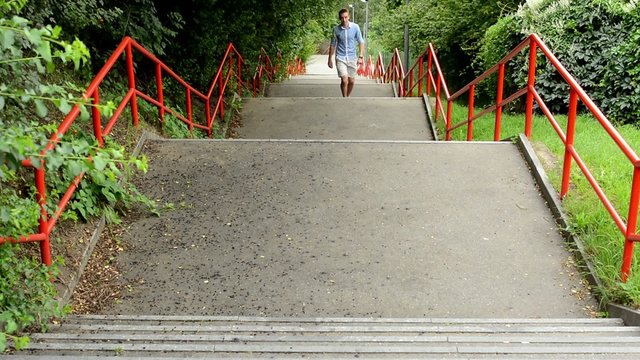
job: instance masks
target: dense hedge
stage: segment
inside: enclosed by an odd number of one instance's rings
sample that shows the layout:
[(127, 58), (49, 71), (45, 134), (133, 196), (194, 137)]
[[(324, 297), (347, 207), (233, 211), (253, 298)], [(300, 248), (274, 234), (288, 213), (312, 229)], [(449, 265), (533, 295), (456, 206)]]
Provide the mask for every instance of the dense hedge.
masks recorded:
[[(481, 42), (481, 49), (478, 59), (487, 69), (519, 42), (531, 33), (537, 33), (587, 92), (613, 121), (637, 123), (640, 113), (640, 13), (637, 1), (611, 0), (581, 1), (577, 0), (545, 0), (529, 2), (513, 14), (503, 18), (487, 30)], [(536, 86), (548, 106), (554, 111), (566, 112), (568, 100), (568, 87), (549, 63), (538, 67)], [(511, 85), (521, 87), (526, 83), (526, 72), (511, 65)], [(525, 62), (526, 54), (522, 54), (517, 62), (521, 67)]]

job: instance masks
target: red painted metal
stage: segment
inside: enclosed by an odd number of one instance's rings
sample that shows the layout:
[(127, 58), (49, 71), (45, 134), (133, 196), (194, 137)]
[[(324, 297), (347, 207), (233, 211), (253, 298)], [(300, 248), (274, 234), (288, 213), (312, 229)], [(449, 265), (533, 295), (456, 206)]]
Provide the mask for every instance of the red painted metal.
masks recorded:
[(45, 172), (44, 162), (43, 160), (39, 168), (34, 169), (35, 178), (37, 193), (36, 198), (40, 207), (39, 231), (44, 237), (40, 243), (41, 259), (45, 265), (50, 266), (52, 262), (51, 260), (50, 243), (50, 233), (48, 230), (48, 214), (46, 208), (46, 195)]
[(575, 136), (575, 129), (577, 114), (578, 99), (575, 90), (571, 89), (570, 94), (567, 128), (565, 142), (565, 150), (562, 179), (561, 184), (560, 198), (564, 199), (568, 193), (571, 171), (572, 158), (569, 149), (573, 148)]
[(496, 101), (495, 125), (494, 130), (494, 141), (499, 141), (501, 137), (500, 134), (502, 113), (503, 105), (501, 104), (503, 99), (504, 85), (504, 81), (505, 63), (501, 64), (499, 63)]
[[(107, 60), (83, 94), (82, 99), (92, 104), (93, 134), (101, 147), (104, 142), (104, 137), (110, 134), (127, 105), (131, 105), (132, 121), (137, 127), (138, 121), (137, 97), (139, 97), (158, 107), (160, 121), (164, 122), (165, 113), (171, 114), (186, 124), (192, 132), (193, 128), (207, 132), (210, 137), (216, 116), (224, 117), (224, 99), (228, 83), (234, 75), (237, 79), (239, 92), (244, 86), (244, 81), (241, 76), (244, 60), (232, 44), (229, 45), (207, 95), (192, 87), (156, 57), (130, 37), (125, 37)], [(18, 243), (31, 242), (40, 242), (41, 262), (51, 265), (50, 235), (84, 176), (80, 174), (74, 179), (61, 198), (53, 214), (48, 213), (46, 203), (47, 195), (44, 159), (36, 166), (28, 160), (22, 160), (23, 167), (34, 167), (36, 199), (40, 207), (39, 233), (21, 236), (17, 238), (0, 237), (0, 244), (6, 242)], [(124, 55), (129, 88), (111, 117), (103, 126), (99, 109), (100, 101), (99, 86), (122, 56)], [(157, 99), (136, 89), (135, 70), (133, 52), (134, 50), (152, 62), (155, 66), (157, 93)], [(187, 117), (166, 106), (163, 91), (163, 75), (169, 76), (185, 89)], [(43, 156), (57, 146), (60, 140), (80, 114), (80, 105), (75, 105), (64, 118), (41, 152)], [(205, 105), (205, 121), (202, 125), (194, 121), (193, 116), (192, 100), (194, 96)], [(266, 57), (264, 63), (268, 70), (269, 79), (273, 80), (277, 66), (273, 66), (264, 49), (260, 54)], [(301, 60), (297, 59), (293, 70), (299, 73), (305, 69)], [(213, 113), (210, 112), (210, 102), (215, 90), (216, 94), (216, 107)], [(226, 69), (226, 74), (223, 79), (222, 69)]]
[(93, 93), (92, 100), (92, 115), (94, 131), (94, 135), (99, 145), (103, 147), (104, 141), (102, 135), (101, 115), (100, 110), (98, 106), (100, 102), (99, 97), (99, 91), (97, 87)]
[(537, 44), (532, 38), (529, 50), (529, 60), (527, 89), (528, 89), (526, 101), (525, 120), (525, 124), (524, 133), (527, 138), (531, 138), (533, 115), (533, 92), (535, 85), (536, 62), (537, 54)]
[[(523, 132), (529, 139), (532, 134), (533, 108), (535, 102), (546, 117), (565, 147), (562, 181), (560, 195), (564, 199), (569, 189), (572, 161), (576, 163), (616, 225), (624, 237), (624, 250), (621, 268), (621, 281), (627, 281), (633, 256), (634, 243), (640, 241), (640, 235), (637, 230), (638, 209), (640, 205), (640, 158), (577, 82), (544, 43), (536, 34), (532, 34), (520, 43), (495, 65), (453, 94), (449, 95), (444, 77), (440, 68), (433, 45), (430, 44), (420, 58), (427, 56), (427, 95), (431, 95), (432, 87), (436, 88), (436, 101), (435, 118), (438, 122), (440, 113), (444, 113), (441, 102), (440, 85), (444, 86), (444, 97), (448, 101), (445, 122), (445, 140), (451, 140), (451, 131), (467, 125), (467, 139), (472, 140), (473, 121), (492, 111), (496, 112), (495, 120), (494, 141), (501, 140), (501, 119), (503, 106), (525, 95), (525, 120)], [(628, 159), (633, 167), (633, 180), (626, 224), (573, 146), (578, 101), (585, 106)], [(543, 54), (547, 62), (551, 64), (570, 87), (570, 102), (566, 135), (557, 121), (535, 89), (536, 73), (536, 64), (539, 53)], [(504, 99), (505, 65), (525, 49), (529, 50), (529, 61), (527, 86)], [(498, 71), (498, 84), (495, 104), (477, 112), (473, 110), (473, 93), (476, 85)], [(402, 65), (396, 62), (394, 53), (388, 72), (394, 75), (384, 77), (385, 82), (397, 81), (400, 85), (409, 79), (410, 88), (400, 94), (413, 96), (412, 88), (416, 84), (411, 80), (416, 67), (420, 69), (418, 60), (407, 74), (398, 70)], [(468, 91), (470, 107), (466, 119), (454, 125), (452, 121), (451, 103)], [(419, 80), (423, 74), (418, 74)]]
[(163, 87), (162, 70), (162, 66), (159, 62), (156, 65), (156, 82), (158, 102), (159, 103), (158, 107), (159, 117), (160, 123), (164, 123), (165, 106), (164, 101)]
[(639, 241), (637, 231), (638, 210), (640, 199), (640, 168), (636, 162), (634, 169), (632, 184), (632, 190), (631, 192), (627, 226), (625, 234), (625, 240), (621, 273), (621, 279), (623, 282), (627, 282), (630, 272), (633, 259), (634, 249), (635, 243), (633, 242)]
[[(133, 59), (131, 43), (130, 41), (126, 49), (126, 64), (129, 83), (129, 89), (131, 90), (136, 88), (135, 75), (133, 63)], [(135, 92), (134, 92), (131, 99), (131, 103), (132, 121), (134, 126), (138, 127), (138, 121), (137, 100)]]
[(472, 85), (469, 90), (468, 116), (469, 122), (468, 120), (467, 129), (467, 141), (472, 141), (473, 139), (473, 121), (470, 119), (473, 119), (474, 115), (475, 95), (475, 85)]

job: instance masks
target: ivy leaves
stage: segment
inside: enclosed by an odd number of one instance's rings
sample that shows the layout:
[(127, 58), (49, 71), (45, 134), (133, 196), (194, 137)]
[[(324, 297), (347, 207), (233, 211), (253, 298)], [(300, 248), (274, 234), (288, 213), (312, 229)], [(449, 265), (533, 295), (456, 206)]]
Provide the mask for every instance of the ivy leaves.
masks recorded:
[(13, 346), (18, 350), (25, 348), (29, 342), (29, 338), (25, 336), (19, 336), (13, 335), (22, 331), (27, 327), (34, 325), (39, 328), (46, 328), (48, 321), (51, 317), (61, 317), (70, 309), (59, 307), (54, 299), (56, 291), (50, 280), (51, 276), (57, 276), (57, 266), (62, 264), (61, 259), (56, 259), (56, 266), (47, 267), (41, 264), (36, 260), (23, 258), (16, 253), (17, 247), (3, 244), (0, 248), (0, 303), (0, 323), (4, 324), (4, 328), (0, 333), (0, 354), (7, 348), (8, 339), (12, 340)]

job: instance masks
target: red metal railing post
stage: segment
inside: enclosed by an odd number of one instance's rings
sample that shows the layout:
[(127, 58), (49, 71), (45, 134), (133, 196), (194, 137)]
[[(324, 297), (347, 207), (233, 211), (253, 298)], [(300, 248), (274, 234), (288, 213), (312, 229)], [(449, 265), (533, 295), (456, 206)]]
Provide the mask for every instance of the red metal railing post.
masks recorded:
[(157, 90), (158, 102), (162, 105), (158, 107), (159, 117), (160, 123), (164, 123), (165, 106), (164, 104), (163, 89), (162, 68), (161, 64), (158, 63), (156, 66), (156, 78)]
[(423, 90), (422, 92), (423, 86), (423, 80), (424, 82), (423, 75), (424, 59), (424, 55), (421, 55), (419, 61), (418, 76), (419, 80), (418, 87), (418, 96), (422, 96)]
[(207, 127), (207, 135), (210, 139), (212, 135), (212, 119), (210, 111), (211, 111), (210, 101), (210, 97), (208, 97), (205, 102), (206, 121)]
[(219, 96), (218, 101), (220, 105), (219, 107), (220, 113), (219, 117), (220, 119), (224, 119), (224, 93), (223, 80), (222, 80), (224, 72), (222, 71), (221, 71), (219, 79)]
[[(428, 75), (427, 88), (427, 95), (430, 96), (431, 96), (431, 81), (429, 81), (433, 78), (432, 73), (432, 59), (433, 57), (431, 49), (430, 49), (428, 57), (428, 62), (427, 69), (429, 76)], [(437, 121), (437, 117), (436, 115), (436, 119)]]
[(98, 142), (99, 146), (103, 146), (104, 142), (102, 134), (101, 115), (100, 110), (98, 106), (100, 102), (99, 93), (98, 87), (97, 86), (92, 96), (92, 114), (94, 131), (94, 135)]
[(630, 199), (627, 225), (621, 270), (621, 280), (626, 283), (629, 276), (632, 263), (635, 243), (631, 238), (636, 232), (638, 213), (640, 198), (640, 164), (634, 164), (634, 169)]
[[(435, 116), (436, 122), (438, 119), (440, 114), (440, 107), (436, 105), (441, 102), (440, 98), (441, 94), (441, 84), (439, 76), (438, 75), (438, 80), (436, 83), (436, 103)], [(445, 116), (445, 114), (443, 114), (441, 115)]]
[(573, 147), (574, 143), (577, 112), (578, 96), (576, 91), (572, 88), (570, 92), (566, 139), (564, 159), (562, 180), (561, 185), (560, 198), (564, 199), (568, 192), (570, 180), (572, 161), (572, 156), (570, 151)]
[(533, 37), (530, 41), (529, 64), (528, 74), (527, 91), (526, 105), (525, 122), (525, 136), (530, 139), (531, 138), (533, 117), (533, 106), (534, 96), (533, 92), (535, 83), (536, 65), (537, 48), (537, 44)]
[(41, 261), (48, 266), (52, 265), (50, 247), (50, 232), (48, 228), (48, 214), (46, 208), (46, 194), (45, 171), (45, 166), (44, 161), (40, 161), (40, 168), (35, 168), (34, 171), (36, 186), (36, 198), (40, 208), (39, 228), (39, 232), (45, 235), (45, 239), (40, 242)]
[(473, 123), (472, 119), (474, 114), (474, 101), (475, 89), (475, 85), (471, 85), (469, 92), (468, 116), (467, 121), (467, 141), (472, 141), (473, 139)]
[(496, 99), (496, 106), (495, 120), (494, 137), (494, 141), (500, 141), (501, 135), (501, 120), (503, 107), (501, 104), (503, 98), (504, 80), (505, 64), (504, 63), (500, 64), (499, 63), (498, 74), (497, 92)]
[(448, 99), (447, 104), (446, 125), (446, 133), (445, 140), (450, 142), (451, 138), (451, 132), (452, 112), (452, 100)]
[(187, 86), (186, 91), (186, 98), (187, 116), (189, 131), (191, 135), (192, 137), (193, 135), (193, 124), (192, 113), (191, 94), (191, 90)]
[(132, 121), (134, 126), (138, 127), (138, 117), (137, 96), (135, 92), (136, 86), (132, 52), (131, 43), (129, 42), (126, 47), (126, 64), (128, 76), (129, 86), (130, 91), (134, 91), (131, 97), (131, 101)]

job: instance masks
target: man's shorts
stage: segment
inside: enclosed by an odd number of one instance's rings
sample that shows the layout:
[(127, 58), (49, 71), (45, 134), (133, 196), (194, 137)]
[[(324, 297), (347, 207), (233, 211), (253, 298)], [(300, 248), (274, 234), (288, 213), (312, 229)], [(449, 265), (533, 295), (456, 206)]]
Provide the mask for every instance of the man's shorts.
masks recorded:
[(344, 61), (336, 59), (336, 65), (339, 78), (347, 75), (351, 78), (355, 78), (357, 69), (357, 64), (355, 58), (354, 60)]

